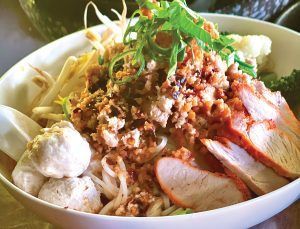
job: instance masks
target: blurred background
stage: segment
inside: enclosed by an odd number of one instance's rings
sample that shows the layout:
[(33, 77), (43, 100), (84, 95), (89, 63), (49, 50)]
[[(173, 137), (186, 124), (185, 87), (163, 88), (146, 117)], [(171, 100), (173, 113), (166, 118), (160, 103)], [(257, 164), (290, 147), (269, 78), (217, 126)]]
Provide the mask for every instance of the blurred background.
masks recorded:
[[(0, 76), (6, 71), (15, 63), (23, 57), (47, 43), (58, 38), (83, 28), (83, 14), (85, 6), (90, 0), (0, 0)], [(186, 0), (190, 7), (199, 12), (212, 12), (232, 14), (250, 17), (280, 23), (291, 28), (299, 31), (300, 19), (299, 21), (300, 9), (299, 0)], [(111, 9), (113, 8), (120, 12), (122, 8), (121, 0), (94, 0), (101, 12), (113, 18), (117, 17), (112, 13)], [(89, 26), (94, 25), (99, 23), (93, 11), (90, 9), (88, 17)], [(128, 9), (130, 15), (137, 7), (135, 0), (126, 0)]]

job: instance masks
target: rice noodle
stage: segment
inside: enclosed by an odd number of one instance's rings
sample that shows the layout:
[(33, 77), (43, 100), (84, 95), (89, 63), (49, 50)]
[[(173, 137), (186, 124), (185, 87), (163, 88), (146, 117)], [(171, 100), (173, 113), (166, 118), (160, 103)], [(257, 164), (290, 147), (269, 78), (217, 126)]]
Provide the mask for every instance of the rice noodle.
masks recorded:
[[(100, 212), (99, 214), (106, 214), (113, 210), (115, 210), (123, 203), (125, 203), (128, 197), (128, 190), (126, 180), (126, 173), (127, 175), (126, 167), (124, 163), (122, 158), (118, 156), (117, 159), (117, 163), (120, 170), (117, 174), (111, 170), (108, 166), (106, 162), (106, 155), (101, 161), (102, 167), (103, 165), (102, 175), (105, 185), (106, 183), (107, 188), (112, 188), (116, 191), (112, 197), (116, 197), (105, 206), (103, 208)], [(116, 187), (115, 177), (118, 177), (120, 184), (119, 183), (119, 188)], [(106, 169), (105, 171), (105, 166), (107, 166), (109, 172), (111, 173), (108, 173)], [(114, 176), (113, 178), (111, 175), (112, 173)], [(104, 194), (106, 192), (105, 188), (104, 190)]]
[(161, 139), (161, 142), (156, 146), (155, 150), (151, 156), (147, 160), (143, 161), (145, 163), (151, 160), (157, 156), (166, 146), (168, 141), (168, 138), (165, 136), (159, 136), (156, 138)]
[(46, 114), (41, 114), (40, 113), (39, 118), (44, 119), (51, 120), (59, 122), (59, 121), (64, 120), (64, 114), (60, 114), (48, 113), (44, 113)]
[(162, 211), (163, 201), (161, 198), (158, 198), (157, 200), (152, 203), (151, 203), (146, 212), (146, 216), (160, 216)]
[(107, 173), (112, 177), (116, 177), (116, 173), (110, 168), (106, 161), (106, 160), (108, 156), (107, 154), (106, 157), (105, 155), (101, 161), (101, 164), (106, 173)]
[(128, 190), (126, 180), (126, 172), (127, 174), (125, 163), (124, 163), (122, 158), (119, 156), (118, 155), (117, 160), (118, 164), (121, 171), (121, 172), (118, 173), (118, 177), (120, 181), (120, 189), (122, 189), (122, 195), (123, 193), (122, 202), (123, 203), (127, 200), (128, 194)]
[(43, 107), (36, 107), (33, 109), (32, 110), (32, 111), (34, 115), (38, 115), (48, 113), (50, 113), (54, 111), (54, 108), (50, 106), (47, 106)]
[(122, 191), (122, 186), (120, 186), (119, 191), (117, 197), (116, 197), (113, 205), (113, 209), (117, 209), (120, 205), (122, 201), (122, 197), (123, 191), (122, 193), (123, 189)]
[(122, 198), (121, 203), (123, 203), (127, 200), (128, 196), (128, 190), (126, 180), (126, 176), (123, 175), (119, 177), (120, 181), (120, 188), (122, 191)]
[[(113, 190), (115, 189), (110, 189), (105, 182), (104, 182), (99, 178), (93, 174), (91, 173), (87, 173), (88, 177), (89, 175), (93, 181), (101, 186), (106, 193), (103, 194), (105, 194), (107, 198), (112, 199), (113, 199), (113, 197), (117, 195), (117, 191)], [(110, 197), (112, 198), (109, 198)]]
[(163, 211), (161, 213), (162, 216), (170, 215), (170, 214), (178, 209), (179, 208), (175, 205), (173, 205)]
[(162, 193), (161, 192), (162, 201), (163, 199), (164, 209), (166, 209), (170, 207), (170, 200), (166, 194)]
[(114, 198), (113, 200), (112, 200), (108, 203), (100, 210), (99, 214), (104, 215), (108, 215), (113, 209), (114, 204), (115, 200)]
[(180, 211), (183, 211), (184, 209), (180, 207), (181, 208), (178, 208), (174, 211), (169, 214), (170, 216), (174, 215), (178, 215), (179, 210)]
[(110, 198), (108, 199), (112, 199), (117, 196), (119, 189), (114, 178), (111, 178), (103, 169), (102, 171), (102, 178), (105, 183), (110, 190), (114, 190), (114, 195)]
[(155, 156), (159, 153), (166, 147), (168, 140), (169, 139), (165, 136), (159, 136), (156, 138), (161, 139), (161, 141), (157, 146), (155, 152)]

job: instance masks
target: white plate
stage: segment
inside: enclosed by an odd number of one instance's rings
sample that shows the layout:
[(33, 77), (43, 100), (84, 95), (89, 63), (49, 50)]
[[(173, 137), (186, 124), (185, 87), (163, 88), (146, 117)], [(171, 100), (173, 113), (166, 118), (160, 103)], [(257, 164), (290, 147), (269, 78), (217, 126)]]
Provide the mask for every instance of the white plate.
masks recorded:
[[(64, 209), (50, 204), (40, 200), (27, 194), (15, 186), (10, 181), (11, 166), (5, 164), (4, 168), (1, 164), (4, 159), (0, 157), (0, 180), (9, 192), (19, 201), (34, 212), (46, 219), (50, 222), (65, 228), (149, 228), (243, 228), (247, 228), (257, 224), (271, 217), (284, 209), (300, 197), (300, 179), (296, 180), (285, 186), (273, 192), (257, 198), (235, 205), (210, 211), (180, 216), (136, 218), (127, 217), (105, 216), (90, 214)], [(38, 93), (37, 88), (31, 82), (31, 78), (35, 73), (28, 67), (28, 63), (50, 72), (52, 74), (56, 76), (67, 57), (71, 55), (77, 55), (91, 48), (82, 31), (65, 37), (49, 44), (33, 53), (22, 60), (13, 67), (4, 75), (0, 81), (0, 104), (5, 104), (26, 113), (34, 95)], [(273, 24), (235, 16), (212, 14), (202, 14), (209, 20), (218, 23), (221, 30), (243, 34), (263, 34), (268, 36), (273, 40), (271, 57), (274, 67), (274, 71), (280, 75), (289, 74), (293, 68), (300, 69), (300, 34), (295, 32)], [(102, 26), (98, 26), (93, 28), (100, 32), (104, 30)]]

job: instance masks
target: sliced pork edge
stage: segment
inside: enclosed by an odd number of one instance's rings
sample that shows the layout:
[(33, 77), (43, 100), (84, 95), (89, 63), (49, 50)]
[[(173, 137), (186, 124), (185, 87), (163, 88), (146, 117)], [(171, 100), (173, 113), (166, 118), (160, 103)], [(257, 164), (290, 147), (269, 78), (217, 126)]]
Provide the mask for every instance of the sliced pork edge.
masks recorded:
[(190, 208), (196, 211), (202, 211), (214, 209), (231, 205), (247, 200), (249, 198), (249, 194), (244, 184), (240, 182), (236, 182), (234, 178), (227, 176), (223, 174), (213, 173), (194, 167), (179, 159), (168, 157), (163, 157), (156, 162), (155, 167), (155, 174), (162, 189), (175, 204), (182, 207)]
[(290, 178), (296, 178), (300, 176), (300, 147), (298, 142), (291, 138), (289, 134), (278, 127), (273, 120), (255, 121), (247, 120), (242, 112), (233, 112), (232, 115), (231, 120), (226, 128), (219, 133), (219, 136), (225, 137), (234, 143), (242, 147), (256, 159), (265, 165), (275, 170), (279, 175)]
[[(262, 92), (265, 94), (260, 94), (257, 92), (255, 92), (253, 88), (246, 84), (241, 84), (237, 86), (237, 94), (246, 108), (249, 113), (255, 121), (259, 121), (272, 120), (277, 126), (281, 131), (285, 132), (294, 143), (300, 148), (300, 123), (295, 117), (290, 115), (293, 111), (286, 111), (286, 109), (290, 110), (287, 104), (282, 106), (274, 104), (274, 98), (272, 99), (268, 96), (266, 92)], [(275, 99), (279, 101), (279, 98)]]
[(300, 128), (299, 121), (294, 114), (290, 108), (284, 97), (283, 97), (279, 91), (273, 92), (271, 91), (267, 88), (266, 87), (263, 82), (256, 80), (253, 83), (256, 91), (268, 101), (270, 102), (278, 108), (283, 115), (285, 119), (290, 120), (295, 126), (295, 128), (298, 128), (298, 133), (300, 133)]
[(276, 127), (272, 122), (268, 121), (262, 122), (257, 122), (251, 125), (248, 133), (250, 141), (261, 151), (265, 153), (269, 158), (269, 160), (273, 161), (278, 166), (273, 167), (285, 175), (291, 178), (296, 178), (300, 176), (300, 149), (290, 137)]
[(257, 161), (252, 157), (242, 148), (225, 138), (219, 138), (220, 141), (213, 140), (207, 139), (202, 139), (201, 141), (214, 156), (221, 161), (221, 163), (245, 182), (252, 191), (258, 195), (262, 195), (268, 193), (288, 184), (288, 180), (282, 177), (277, 174), (271, 169), (267, 167), (261, 163)]

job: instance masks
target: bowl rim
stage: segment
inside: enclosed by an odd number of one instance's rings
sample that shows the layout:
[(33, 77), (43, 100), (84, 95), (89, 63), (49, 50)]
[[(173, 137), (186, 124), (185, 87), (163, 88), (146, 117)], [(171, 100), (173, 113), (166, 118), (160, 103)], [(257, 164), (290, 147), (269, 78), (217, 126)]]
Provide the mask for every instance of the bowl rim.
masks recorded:
[[(67, 209), (40, 199), (27, 193), (16, 186), (0, 173), (0, 183), (3, 183), (8, 186), (20, 195), (40, 205), (43, 205), (50, 208), (61, 212), (66, 211), (77, 216), (85, 216), (95, 218), (111, 219), (115, 220), (144, 222), (153, 221), (159, 221), (163, 219), (166, 220), (173, 220), (180, 217), (181, 219), (193, 217), (197, 217), (199, 215), (203, 216), (207, 215), (211, 215), (220, 214), (226, 211), (233, 210), (242, 207), (246, 205), (254, 205), (262, 199), (271, 199), (275, 197), (284, 191), (300, 184), (300, 178), (299, 178), (284, 186), (271, 192), (243, 202), (224, 207), (206, 211), (193, 213), (184, 215), (165, 216), (151, 217), (144, 217), (120, 216), (102, 215), (100, 214), (83, 212), (71, 209)], [(300, 192), (298, 197), (300, 199)]]
[(300, 1), (296, 2), (290, 6), (289, 6), (287, 10), (282, 13), (275, 21), (276, 24), (279, 25), (283, 26), (284, 25), (284, 21), (288, 18), (291, 13), (294, 13), (294, 11), (300, 10), (300, 2), (298, 2)]
[[(29, 194), (19, 188), (9, 181), (5, 176), (0, 173), (0, 182), (5, 184), (4, 187), (7, 186), (23, 197), (29, 199), (34, 202), (40, 205), (62, 212), (66, 211), (77, 216), (85, 216), (100, 219), (106, 219), (119, 221), (134, 222), (141, 222), (139, 221), (147, 222), (152, 221), (150, 222), (165, 220), (183, 219), (187, 219), (191, 217), (220, 214), (220, 213), (242, 207), (242, 206), (254, 204), (259, 201), (263, 199), (271, 199), (275, 197), (287, 189), (300, 185), (300, 178), (299, 178), (280, 188), (269, 193), (263, 195), (243, 202), (228, 206), (216, 209), (200, 212), (193, 213), (184, 215), (166, 216), (160, 217), (141, 217), (119, 216), (102, 215), (93, 213), (88, 213), (75, 210), (71, 209), (67, 209), (47, 202)], [(285, 27), (269, 22), (263, 21), (256, 19), (239, 16), (222, 14), (210, 13), (201, 13), (201, 16), (205, 17), (216, 18), (220, 19), (225, 18), (235, 20), (237, 19), (244, 22), (249, 22), (257, 23), (277, 29), (283, 30), (289, 33), (296, 35), (300, 42), (300, 33)], [(53, 45), (53, 43), (59, 42), (65, 39), (72, 39), (77, 36), (83, 33), (84, 30), (81, 30), (60, 38), (45, 45), (26, 56), (19, 61), (15, 64), (7, 71), (0, 78), (0, 88), (2, 83), (10, 74), (14, 70), (27, 59), (35, 55), (40, 52), (42, 52), (48, 47)], [(105, 25), (97, 25), (89, 28), (101, 30)], [(300, 198), (300, 190), (299, 192), (298, 198)]]

